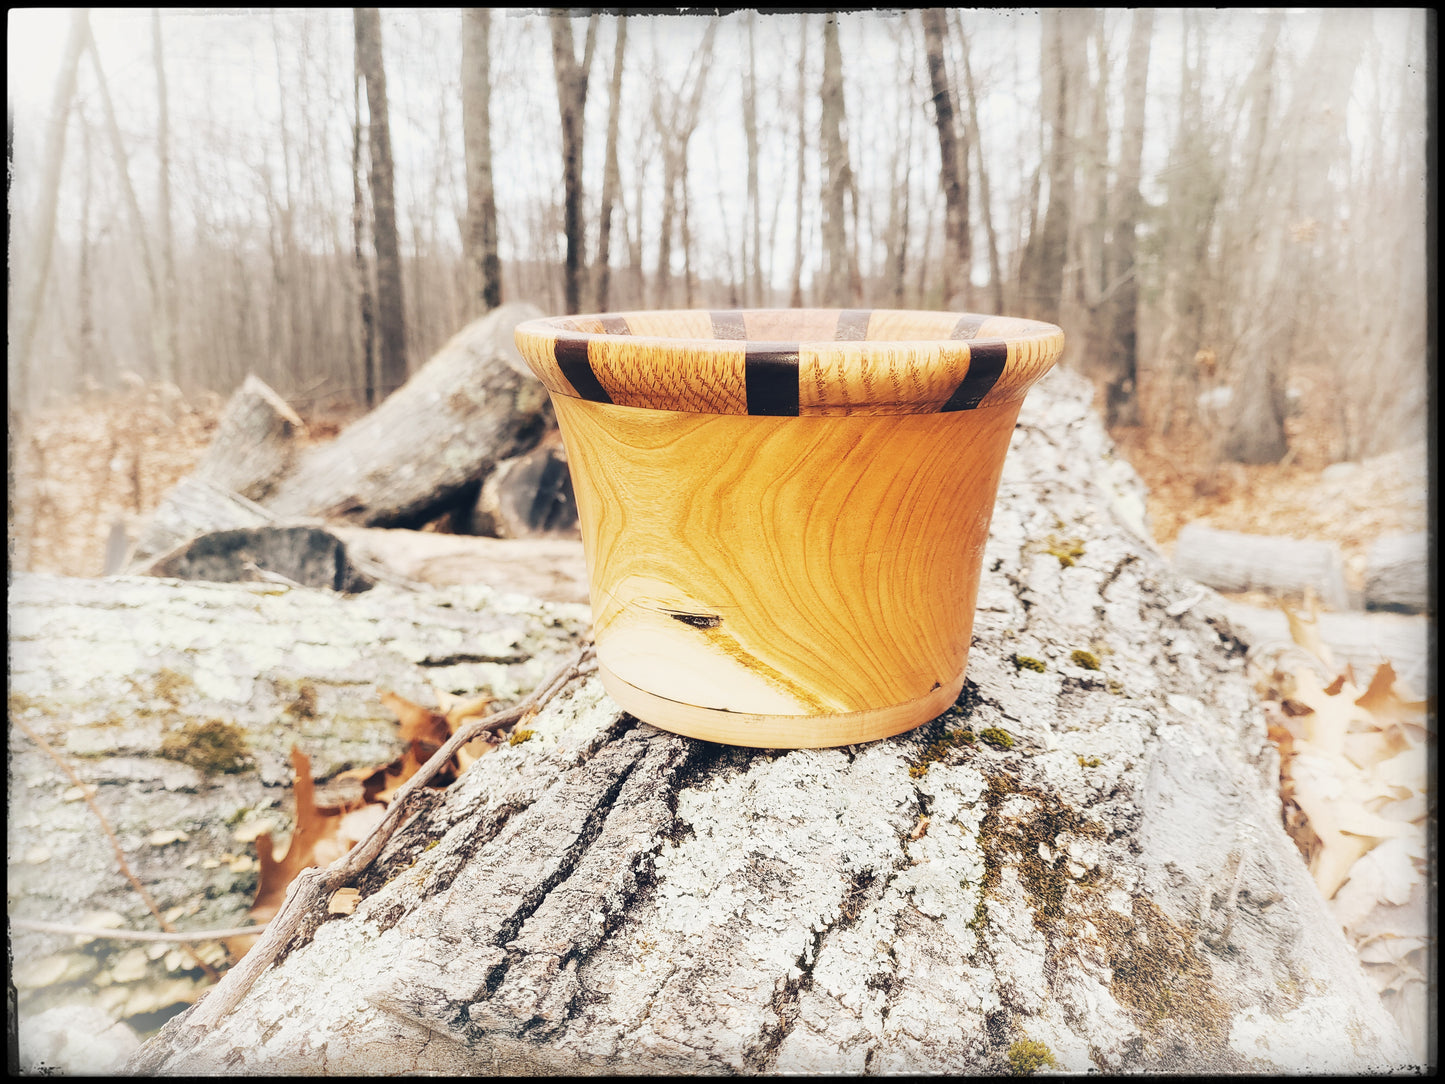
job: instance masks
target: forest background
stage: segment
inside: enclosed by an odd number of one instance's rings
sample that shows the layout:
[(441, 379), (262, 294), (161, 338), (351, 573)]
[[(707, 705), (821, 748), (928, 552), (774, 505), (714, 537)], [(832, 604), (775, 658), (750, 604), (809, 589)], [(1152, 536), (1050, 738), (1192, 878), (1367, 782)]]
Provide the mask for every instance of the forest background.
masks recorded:
[[(14, 566), (94, 575), (117, 517), (131, 530), (202, 450), (224, 397), (255, 372), (304, 415), (321, 438), (395, 388), (468, 320), (502, 300), (530, 300), (546, 310), (815, 305), (970, 308), (1057, 320), (1069, 334), (1066, 362), (1092, 377), (1113, 436), (1150, 485), (1154, 534), (1167, 547), (1183, 521), (1209, 516), (1230, 529), (1336, 538), (1357, 567), (1374, 533), (1424, 526), (1423, 466), (1432, 382), (1432, 13), (1424, 10), (974, 10), (620, 17), (498, 10), (11, 11), (9, 15), (10, 273), (8, 322), (11, 459), (21, 495), (10, 514)], [(1330, 463), (1377, 463), (1343, 487), (1318, 485)], [(124, 397), (143, 388), (183, 404), (158, 418)]]

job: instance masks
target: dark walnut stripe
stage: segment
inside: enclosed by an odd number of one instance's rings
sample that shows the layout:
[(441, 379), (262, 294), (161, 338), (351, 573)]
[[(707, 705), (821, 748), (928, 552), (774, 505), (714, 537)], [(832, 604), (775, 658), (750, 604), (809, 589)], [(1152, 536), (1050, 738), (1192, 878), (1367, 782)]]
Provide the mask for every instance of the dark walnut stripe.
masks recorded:
[(587, 340), (578, 340), (559, 337), (555, 342), (554, 355), (559, 369), (581, 398), (592, 402), (612, 403), (611, 397), (598, 380), (590, 364)]
[(631, 334), (631, 329), (625, 317), (615, 316), (603, 316), (600, 321), (604, 332), (610, 334), (620, 334), (627, 335)]
[(966, 376), (955, 391), (940, 409), (940, 412), (974, 409), (995, 385), (1006, 366), (1008, 345), (1002, 340), (983, 340), (970, 342), (970, 362)]
[(742, 312), (735, 310), (729, 311), (714, 311), (710, 312), (714, 336), (716, 339), (741, 340), (746, 338), (745, 324)]
[(872, 310), (844, 310), (840, 312), (834, 341), (866, 341), (868, 328)]
[(781, 416), (797, 416), (799, 412), (799, 356), (797, 344), (773, 343), (750, 343), (745, 348), (745, 380), (748, 415)]

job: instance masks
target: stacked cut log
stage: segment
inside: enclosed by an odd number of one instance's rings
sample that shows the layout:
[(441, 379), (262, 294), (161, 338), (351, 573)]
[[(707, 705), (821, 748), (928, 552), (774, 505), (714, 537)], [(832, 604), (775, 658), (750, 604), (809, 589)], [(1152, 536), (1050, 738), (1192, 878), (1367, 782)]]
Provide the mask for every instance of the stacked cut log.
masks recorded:
[[(593, 677), (578, 678), (526, 725), (531, 736), (486, 755), (412, 816), (355, 885), (362, 899), (352, 915), (309, 913), (291, 945), (245, 990), (221, 985), (153, 1037), (123, 1069), (138, 1074), (1008, 1073), (1035, 1070), (1211, 1073), (1398, 1071), (1413, 1060), (1280, 824), (1277, 761), (1243, 671), (1245, 651), (1219, 605), (1132, 535), (1092, 476), (1110, 446), (1079, 379), (1058, 371), (1031, 392), (1016, 431), (990, 533), (965, 692), (943, 716), (911, 733), (853, 748), (788, 752), (729, 748), (672, 736), (620, 712)], [(272, 584), (197, 585), (128, 578), (94, 582), (17, 576), (12, 710), (82, 763), (88, 783), (143, 776), (151, 803), (187, 801), (187, 833), (168, 860), (144, 850), (146, 826), (138, 816), (120, 832), (164, 909), (196, 900), (179, 872), (246, 802), (278, 802), (283, 749), (344, 729), (383, 681), (420, 701), (429, 682), (461, 696), (492, 687), (510, 697), (582, 629), (587, 613), (476, 592), (462, 601), (383, 586), (355, 597)], [(61, 822), (86, 878), (66, 887), (40, 868), (12, 900), (12, 915), (78, 915), (101, 902), (137, 924), (144, 916), (52, 766), (17, 741), (11, 773), (26, 816), (12, 819), (11, 854), (24, 853)], [(155, 731), (219, 718), (246, 726), (253, 762), (222, 778), (154, 759)], [(76, 951), (66, 938), (16, 937), (16, 967)], [(225, 924), (247, 904), (222, 890), (193, 921)], [(322, 778), (373, 753), (350, 748), (314, 760)], [(312, 682), (310, 699), (285, 683)]]
[[(547, 394), (519, 357), (511, 333), (519, 321), (541, 315), (535, 307), (515, 303), (493, 311), (456, 335), (398, 391), (332, 441), (303, 452), (298, 441), (304, 424), (278, 395), (256, 377), (249, 377), (227, 405), (216, 436), (198, 468), (168, 493), (136, 545), (129, 571), (184, 578), (261, 581), (267, 574), (307, 585), (357, 589), (373, 583), (376, 566), (348, 559), (345, 540), (335, 528), (416, 528), (445, 516), (465, 529), (475, 519), (486, 534), (507, 539), (577, 539), (576, 520), (565, 460), (556, 441)], [(471, 561), (487, 578), (500, 579), (504, 570), (488, 569), (487, 558), (497, 550), (481, 546)], [(568, 563), (581, 564), (580, 544), (573, 544)], [(486, 515), (473, 512), (483, 492)]]

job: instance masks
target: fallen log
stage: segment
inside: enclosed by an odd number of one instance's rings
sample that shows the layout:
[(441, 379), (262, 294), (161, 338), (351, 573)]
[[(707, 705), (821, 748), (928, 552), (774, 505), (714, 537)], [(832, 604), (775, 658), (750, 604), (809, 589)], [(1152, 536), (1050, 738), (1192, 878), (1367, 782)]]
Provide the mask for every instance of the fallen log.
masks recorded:
[(1427, 612), (1430, 605), (1430, 548), (1427, 534), (1423, 532), (1382, 536), (1374, 541), (1367, 551), (1364, 597), (1366, 609), (1410, 612)]
[(471, 521), (472, 533), (502, 539), (559, 538), (580, 539), (577, 509), (566, 454), (555, 431), (548, 436), (557, 436), (524, 455), (499, 464), (482, 485)]
[(346, 428), (337, 438), (302, 455), (293, 440), (302, 423), (278, 395), (252, 375), (227, 403), (218, 432), (199, 466), (166, 495), (144, 530), (132, 556), (129, 571), (142, 572), (150, 562), (202, 533), (331, 518), (361, 525), (417, 527), (455, 507), (467, 519), (482, 481), (499, 463), (530, 450), (546, 432), (551, 414), (546, 392), (522, 362), (511, 336), (514, 326), (542, 313), (521, 303), (502, 306), (464, 328), (380, 406)]
[(1327, 608), (1340, 610), (1349, 608), (1349, 595), (1345, 584), (1343, 557), (1338, 545), (1330, 542), (1257, 535), (1219, 530), (1198, 522), (1186, 524), (1177, 535), (1173, 557), (1176, 570), (1198, 582), (1223, 592), (1261, 590), (1278, 595), (1297, 596), (1311, 590)]
[(499, 591), (510, 592), (548, 601), (585, 604), (590, 600), (587, 573), (581, 540), (564, 538), (508, 539), (390, 529), (335, 526), (331, 532), (347, 543), (349, 556), (371, 574), (434, 587), (485, 585)]
[[(362, 898), (353, 915), (310, 914), (285, 951), (244, 991), (222, 986), (168, 1024), (124, 1067), (127, 1073), (1001, 1073), (1053, 1066), (1063, 1071), (1252, 1072), (1398, 1070), (1412, 1059), (1280, 825), (1277, 760), (1243, 674), (1244, 650), (1213, 596), (1203, 596), (1124, 528), (1091, 476), (1110, 446), (1079, 379), (1058, 371), (1036, 386), (1020, 417), (992, 525), (967, 683), (956, 705), (918, 731), (855, 748), (782, 752), (722, 747), (669, 735), (619, 712), (592, 676), (575, 681), (527, 725), (532, 737), (483, 757), (437, 799), (419, 808), (355, 885)], [(298, 609), (274, 639), (311, 644), (320, 668), (338, 641), (364, 680), (349, 695), (365, 699), (383, 660), (422, 656), (451, 663), (468, 622), (487, 622), (498, 597), (439, 604), (395, 591), (388, 605), (412, 601), (401, 637), (345, 632), (384, 588), (351, 598), (274, 588), (272, 621), (303, 600), (325, 599), (320, 611)], [(40, 598), (26, 620), (28, 717), (60, 730), (77, 697), (64, 628), (50, 633)], [(282, 655), (201, 649), (192, 661), (210, 700), (182, 703), (209, 714), (250, 711), (248, 695)], [(146, 689), (160, 663), (196, 639), (191, 621), (168, 621), (112, 665)], [(262, 588), (116, 580), (87, 591), (203, 591), (213, 613), (243, 612)], [(265, 747), (280, 752), (302, 727), (284, 719)], [(527, 635), (546, 638), (559, 610), (538, 610)], [(341, 702), (328, 698), (309, 727), (325, 729)], [(206, 1000), (236, 1006), (204, 1026)], [(218, 672), (253, 686), (221, 693)], [(15, 777), (35, 792), (33, 760)]]
[[(1405, 686), (1421, 697), (1428, 691), (1431, 658), (1430, 649), (1431, 621), (1423, 615), (1346, 611), (1337, 613), (1325, 612), (1318, 615), (1316, 627), (1322, 642), (1330, 651), (1336, 667), (1352, 666), (1358, 678), (1366, 683), (1379, 665), (1389, 662)], [(1283, 611), (1252, 606), (1230, 600), (1224, 600), (1225, 611), (1242, 641), (1251, 646), (1286, 645), (1292, 643), (1287, 619)]]
[[(118, 870), (113, 852), (80, 791), (90, 789), (135, 873), (178, 928), (194, 930), (241, 926), (256, 890), (257, 870), (250, 842), (261, 824), (283, 829), (290, 823), (291, 747), (299, 746), (322, 781), (350, 768), (386, 764), (402, 750), (396, 719), (379, 698), (382, 689), (434, 705), (438, 689), (465, 697), (488, 691), (505, 700), (521, 696), (566, 652), (589, 621), (586, 608), (529, 601), (472, 586), (425, 594), (382, 585), (355, 598), (264, 583), (197, 583), (139, 577), (92, 580), (18, 574), (10, 592), (9, 917), (84, 925), (115, 925), (143, 931), (160, 928)], [(71, 936), (12, 930), (14, 973), (23, 1021), (53, 1010), (63, 1023), (66, 1007), (101, 1008), (113, 1022), (140, 1021), (204, 990), (204, 978), (179, 947), (98, 941), (80, 944)], [(82, 777), (79, 786), (19, 729), (23, 723), (48, 743)], [(204, 958), (220, 963), (219, 945), (205, 944)]]
[(305, 457), (264, 503), (279, 518), (318, 516), (371, 526), (419, 527), (447, 510), (481, 482), (496, 463), (531, 449), (542, 436), (551, 414), (547, 393), (523, 363), (512, 338), (515, 324), (542, 314), (533, 306), (516, 302), (495, 310), (462, 330), (392, 395), (329, 442)]

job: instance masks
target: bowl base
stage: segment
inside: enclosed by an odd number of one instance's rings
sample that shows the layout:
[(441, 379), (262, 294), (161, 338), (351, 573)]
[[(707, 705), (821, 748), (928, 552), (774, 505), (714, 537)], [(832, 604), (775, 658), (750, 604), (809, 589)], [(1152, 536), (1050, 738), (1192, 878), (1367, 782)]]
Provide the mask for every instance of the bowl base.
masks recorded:
[(964, 675), (918, 699), (879, 708), (828, 715), (790, 715), (749, 713), (702, 707), (665, 698), (643, 690), (619, 677), (599, 662), (598, 675), (606, 691), (625, 711), (658, 728), (689, 737), (730, 745), (777, 749), (837, 747), (868, 742), (902, 733), (935, 719), (955, 701), (962, 690)]

